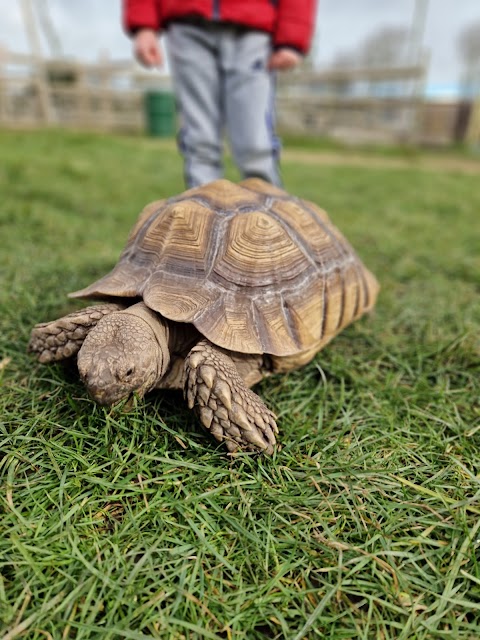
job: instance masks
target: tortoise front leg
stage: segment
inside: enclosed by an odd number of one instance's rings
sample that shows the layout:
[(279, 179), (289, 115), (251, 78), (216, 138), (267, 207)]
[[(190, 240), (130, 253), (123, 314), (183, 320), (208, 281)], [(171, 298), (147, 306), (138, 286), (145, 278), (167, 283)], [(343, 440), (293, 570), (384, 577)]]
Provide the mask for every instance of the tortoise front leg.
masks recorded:
[(278, 431), (274, 415), (257, 395), (248, 388), (241, 377), (232, 359), (224, 351), (204, 339), (191, 350), (185, 361), (185, 384), (184, 391), (189, 407), (195, 410), (202, 424), (219, 441), (224, 441), (230, 453), (240, 450), (255, 451), (270, 454), (274, 452), (275, 436)]
[(125, 305), (114, 303), (107, 303), (87, 307), (69, 314), (56, 320), (37, 324), (32, 330), (28, 347), (28, 351), (36, 354), (40, 363), (44, 364), (66, 359), (77, 354), (90, 330), (106, 315), (124, 309)]

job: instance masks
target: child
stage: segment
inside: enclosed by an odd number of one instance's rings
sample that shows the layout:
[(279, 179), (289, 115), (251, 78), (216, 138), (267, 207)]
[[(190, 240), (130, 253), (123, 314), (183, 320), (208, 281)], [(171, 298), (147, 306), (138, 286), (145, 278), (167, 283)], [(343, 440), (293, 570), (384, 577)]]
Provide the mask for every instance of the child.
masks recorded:
[(223, 173), (222, 137), (226, 129), (234, 159), (243, 177), (259, 177), (277, 185), (281, 183), (278, 165), (279, 143), (275, 133), (274, 102), (274, 71), (295, 68), (310, 46), (315, 16), (316, 0), (124, 0), (124, 28), (133, 36), (135, 56), (145, 66), (162, 66), (163, 60), (157, 37), (164, 30), (181, 126), (178, 138), (179, 148), (184, 158), (185, 181), (188, 187), (197, 186), (220, 178)]

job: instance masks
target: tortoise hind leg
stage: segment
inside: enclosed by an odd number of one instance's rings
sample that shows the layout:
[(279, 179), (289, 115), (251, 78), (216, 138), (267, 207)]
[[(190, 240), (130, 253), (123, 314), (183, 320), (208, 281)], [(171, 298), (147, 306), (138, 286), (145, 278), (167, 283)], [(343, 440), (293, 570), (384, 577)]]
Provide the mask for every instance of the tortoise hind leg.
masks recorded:
[[(248, 388), (238, 371), (233, 359), (222, 350), (204, 339), (191, 350), (185, 361), (185, 385), (184, 390), (189, 408), (195, 410), (203, 426), (219, 441), (224, 441), (228, 450), (232, 453), (238, 450), (256, 451), (272, 454), (274, 450), (275, 436), (278, 431), (274, 415), (257, 395)], [(257, 380), (262, 376), (258, 375)]]
[(81, 347), (89, 331), (107, 314), (124, 309), (125, 305), (114, 303), (106, 303), (87, 307), (71, 313), (56, 320), (37, 324), (32, 330), (28, 347), (28, 351), (37, 355), (39, 362), (43, 364), (63, 360), (76, 355)]

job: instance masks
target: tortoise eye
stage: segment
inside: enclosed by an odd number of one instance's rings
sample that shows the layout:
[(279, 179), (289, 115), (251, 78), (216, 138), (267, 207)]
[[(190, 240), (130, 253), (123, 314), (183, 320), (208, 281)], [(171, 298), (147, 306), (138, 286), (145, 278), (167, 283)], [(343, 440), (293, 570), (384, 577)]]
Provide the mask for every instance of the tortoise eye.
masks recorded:
[(134, 370), (134, 369), (135, 368), (131, 367), (126, 371), (125, 376), (126, 377), (128, 378), (129, 377), (133, 374)]

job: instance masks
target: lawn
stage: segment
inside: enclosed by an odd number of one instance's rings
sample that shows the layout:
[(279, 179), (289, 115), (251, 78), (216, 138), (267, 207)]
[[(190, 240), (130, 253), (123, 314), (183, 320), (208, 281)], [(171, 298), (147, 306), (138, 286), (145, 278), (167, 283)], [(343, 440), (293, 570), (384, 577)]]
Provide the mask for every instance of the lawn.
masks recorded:
[(5, 639), (228, 639), (415, 639), (480, 637), (480, 407), (479, 402), (480, 334), (480, 163), (471, 158), (466, 172), (461, 162), (433, 170), (419, 153), (408, 155), (365, 154), (365, 162), (350, 162), (345, 150), (339, 163), (320, 162), (324, 151), (289, 147), (282, 169), (287, 190), (323, 205), (382, 284), (376, 310), (340, 335), (304, 369), (264, 381), (256, 389), (279, 417), (281, 447), (272, 458), (241, 455), (232, 460), (198, 425), (178, 392), (154, 392), (128, 415), (96, 407), (79, 382), (74, 366), (41, 366), (25, 351), (32, 325), (82, 306), (65, 295), (86, 285), (113, 267), (137, 213), (148, 202), (182, 191), (182, 167), (171, 141), (57, 132), (0, 132), (0, 432), (0, 635)]

